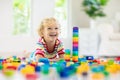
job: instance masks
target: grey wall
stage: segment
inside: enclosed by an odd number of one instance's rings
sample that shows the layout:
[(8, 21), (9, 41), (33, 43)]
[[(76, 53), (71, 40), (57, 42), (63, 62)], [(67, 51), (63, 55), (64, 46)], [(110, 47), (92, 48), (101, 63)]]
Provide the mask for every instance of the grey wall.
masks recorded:
[(69, 15), (72, 17), (72, 23), (71, 21), (72, 25), (72, 26), (76, 25), (80, 27), (88, 27), (89, 25), (89, 20), (87, 15), (86, 17), (86, 15), (82, 10), (82, 5), (81, 4), (83, 0), (71, 0), (71, 4), (72, 2), (71, 7), (71, 14), (73, 15)]
[[(83, 28), (87, 28), (85, 27), (89, 28), (90, 24), (90, 18), (83, 12), (81, 2), (84, 0), (71, 0), (71, 15), (70, 15), (72, 20), (71, 23), (72, 26), (76, 25)], [(98, 21), (103, 22), (109, 22), (115, 18), (115, 14), (118, 12), (120, 12), (120, 0), (109, 0), (109, 1), (107, 5), (104, 9), (104, 12), (108, 15), (106, 17), (102, 18), (98, 18), (97, 21), (100, 22)]]

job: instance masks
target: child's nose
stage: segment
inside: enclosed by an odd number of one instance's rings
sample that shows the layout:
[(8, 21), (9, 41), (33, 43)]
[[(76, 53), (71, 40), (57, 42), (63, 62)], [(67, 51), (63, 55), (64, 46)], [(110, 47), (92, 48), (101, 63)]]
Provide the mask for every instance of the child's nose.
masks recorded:
[(56, 32), (57, 30), (56, 29), (52, 29), (52, 32)]

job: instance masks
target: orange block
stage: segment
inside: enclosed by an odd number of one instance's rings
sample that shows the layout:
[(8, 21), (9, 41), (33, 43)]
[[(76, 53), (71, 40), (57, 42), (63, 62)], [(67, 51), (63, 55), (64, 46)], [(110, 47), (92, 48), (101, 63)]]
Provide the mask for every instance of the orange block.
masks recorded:
[(64, 55), (64, 59), (67, 61), (70, 61), (70, 55)]
[(72, 56), (72, 61), (74, 62), (78, 62), (78, 56)]

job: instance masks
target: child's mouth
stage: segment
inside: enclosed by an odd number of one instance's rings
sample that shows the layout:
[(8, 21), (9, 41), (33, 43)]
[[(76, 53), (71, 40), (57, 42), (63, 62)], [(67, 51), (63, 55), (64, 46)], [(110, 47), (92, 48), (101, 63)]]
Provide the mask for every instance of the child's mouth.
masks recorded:
[(56, 34), (51, 34), (48, 36), (55, 37), (58, 35)]

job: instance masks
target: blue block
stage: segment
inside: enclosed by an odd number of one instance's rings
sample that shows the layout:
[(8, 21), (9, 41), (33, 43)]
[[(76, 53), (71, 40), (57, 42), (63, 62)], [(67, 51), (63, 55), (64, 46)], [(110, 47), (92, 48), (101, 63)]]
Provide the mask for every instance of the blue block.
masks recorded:
[(89, 60), (93, 60), (95, 58), (92, 56), (86, 56), (86, 59)]
[(73, 47), (72, 50), (74, 51), (78, 51), (79, 48), (77, 47)]
[(35, 72), (40, 72), (41, 71), (41, 67), (39, 66), (35, 66)]
[(47, 58), (41, 58), (37, 61), (39, 62), (43, 62), (42, 63), (50, 65), (49, 64), (49, 59)]

